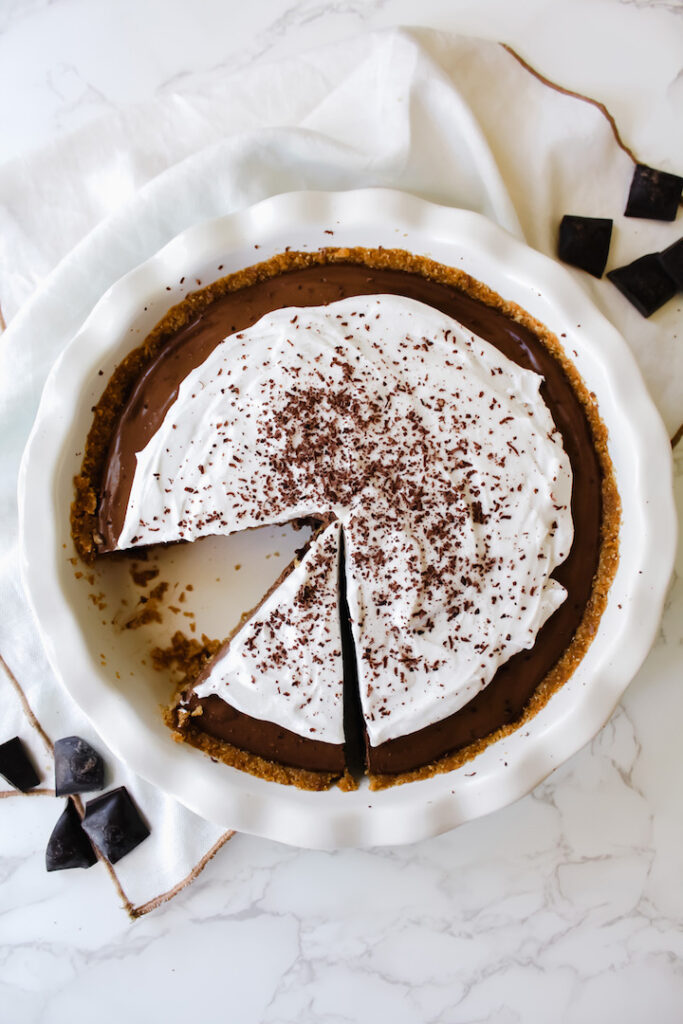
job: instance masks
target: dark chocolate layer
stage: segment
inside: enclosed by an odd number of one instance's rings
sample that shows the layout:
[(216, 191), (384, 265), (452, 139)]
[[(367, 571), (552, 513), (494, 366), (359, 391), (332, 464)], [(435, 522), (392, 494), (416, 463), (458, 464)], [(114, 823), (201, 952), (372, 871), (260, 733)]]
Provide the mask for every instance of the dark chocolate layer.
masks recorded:
[[(568, 590), (568, 598), (540, 631), (533, 650), (516, 655), (497, 672), (492, 682), (459, 712), (417, 732), (368, 749), (368, 768), (375, 773), (399, 773), (419, 767), (484, 737), (518, 718), (537, 687), (565, 650), (580, 621), (589, 598), (599, 558), (601, 510), (601, 472), (585, 411), (561, 366), (537, 336), (505, 315), (455, 288), (403, 271), (337, 263), (292, 271), (221, 297), (169, 340), (139, 380), (121, 416), (108, 456), (99, 510), (99, 528), (104, 540), (101, 551), (113, 550), (122, 527), (136, 463), (135, 453), (143, 449), (160, 425), (184, 377), (202, 362), (226, 335), (249, 327), (267, 312), (282, 307), (320, 305), (358, 294), (402, 294), (437, 308), (479, 334), (516, 363), (545, 377), (541, 391), (560, 433), (573, 470), (572, 514), (576, 536), (568, 558), (552, 575)], [(299, 767), (314, 767), (305, 759), (304, 746), (335, 747), (306, 740), (269, 723), (258, 723), (265, 736), (269, 727), (280, 734), (274, 747), (264, 738), (269, 753), (255, 747), (260, 741), (252, 722), (219, 699), (207, 699), (202, 717), (192, 720), (206, 732), (265, 757)], [(321, 769), (334, 770), (327, 761)]]
[(344, 744), (334, 744), (302, 737), (274, 723), (257, 719), (235, 709), (215, 694), (199, 699), (193, 694), (189, 694), (186, 707), (190, 711), (201, 705), (202, 715), (192, 718), (194, 726), (210, 735), (228, 742), (253, 754), (284, 765), (311, 771), (319, 771), (343, 774), (345, 767)]

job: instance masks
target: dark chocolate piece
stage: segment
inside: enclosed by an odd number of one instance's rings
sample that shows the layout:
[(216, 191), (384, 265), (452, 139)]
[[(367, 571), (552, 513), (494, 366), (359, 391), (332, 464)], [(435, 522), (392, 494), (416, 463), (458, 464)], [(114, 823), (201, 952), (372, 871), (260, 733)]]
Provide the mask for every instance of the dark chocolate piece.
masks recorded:
[(683, 188), (683, 177), (643, 165), (638, 163), (635, 168), (624, 216), (668, 221), (675, 219)]
[(114, 864), (140, 844), (151, 833), (142, 819), (133, 801), (125, 787), (120, 787), (87, 802), (83, 823), (83, 828), (92, 841), (110, 863)]
[(65, 809), (58, 820), (49, 839), (46, 851), (46, 868), (47, 872), (75, 868), (88, 868), (96, 862), (97, 857), (91, 843), (82, 826), (81, 819), (75, 806), (71, 800), (67, 800)]
[(104, 762), (100, 755), (84, 740), (76, 735), (57, 740), (54, 747), (55, 769), (55, 794), (59, 796), (101, 790), (104, 785)]
[(29, 758), (27, 750), (19, 737), (15, 737), (0, 745), (0, 773), (10, 785), (21, 791), (26, 792), (37, 786), (40, 780)]
[(609, 252), (613, 223), (611, 219), (565, 215), (560, 223), (558, 246), (558, 257), (564, 262), (588, 272), (597, 278), (601, 278), (604, 272)]
[(683, 290), (683, 237), (662, 252), (658, 254), (659, 261), (668, 275), (673, 279), (679, 290)]
[(608, 272), (607, 276), (613, 283), (644, 317), (648, 317), (673, 297), (676, 292), (676, 284), (664, 269), (656, 253), (643, 256), (629, 264)]

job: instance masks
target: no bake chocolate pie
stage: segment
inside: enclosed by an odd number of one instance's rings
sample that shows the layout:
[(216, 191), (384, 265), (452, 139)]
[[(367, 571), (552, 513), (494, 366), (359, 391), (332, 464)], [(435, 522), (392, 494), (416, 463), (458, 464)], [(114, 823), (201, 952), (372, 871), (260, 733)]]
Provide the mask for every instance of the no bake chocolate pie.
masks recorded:
[(617, 561), (618, 497), (598, 409), (556, 337), (523, 311), (459, 271), (398, 250), (328, 249), (313, 253), (284, 253), (187, 296), (116, 370), (95, 410), (72, 513), (73, 537), (83, 559), (296, 520), (312, 525), (312, 536), (290, 567), (174, 701), (167, 718), (177, 737), (230, 764), (269, 778), (311, 788), (347, 783), (352, 740), (362, 735), (365, 768), (375, 788), (452, 769), (536, 713), (578, 665), (597, 627)]

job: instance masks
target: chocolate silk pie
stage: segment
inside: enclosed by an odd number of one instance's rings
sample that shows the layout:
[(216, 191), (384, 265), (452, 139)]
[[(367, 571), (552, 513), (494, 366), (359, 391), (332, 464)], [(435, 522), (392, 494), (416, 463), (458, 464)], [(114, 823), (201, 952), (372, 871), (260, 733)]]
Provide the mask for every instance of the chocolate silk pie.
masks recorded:
[(290, 566), (226, 641), (211, 652), (198, 676), (181, 687), (166, 715), (176, 737), (237, 768), (304, 788), (349, 787), (362, 766), (375, 788), (453, 769), (534, 715), (577, 666), (596, 631), (617, 562), (619, 502), (599, 411), (557, 338), (531, 317), (460, 271), (396, 250), (328, 249), (313, 253), (286, 253), (199, 290), (171, 309), (149, 337), (119, 365), (96, 408), (72, 513), (73, 538), (86, 561), (113, 553), (290, 522), (310, 524), (311, 536)]

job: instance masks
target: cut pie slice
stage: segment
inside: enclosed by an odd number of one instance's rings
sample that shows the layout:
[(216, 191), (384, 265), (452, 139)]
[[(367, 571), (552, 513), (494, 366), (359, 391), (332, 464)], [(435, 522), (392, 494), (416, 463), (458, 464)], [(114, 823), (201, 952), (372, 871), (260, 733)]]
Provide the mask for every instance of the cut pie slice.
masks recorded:
[[(300, 561), (294, 561), (244, 623), (223, 646), (191, 687), (182, 692), (175, 706), (172, 720), (184, 738), (205, 749), (220, 748), (221, 759), (270, 776), (272, 771), (264, 770), (264, 761), (279, 764), (278, 775), (290, 767), (308, 773), (306, 780), (317, 788), (341, 776), (345, 771), (342, 642), (338, 599), (340, 527), (336, 521), (314, 537)], [(250, 766), (249, 753), (260, 759)]]

